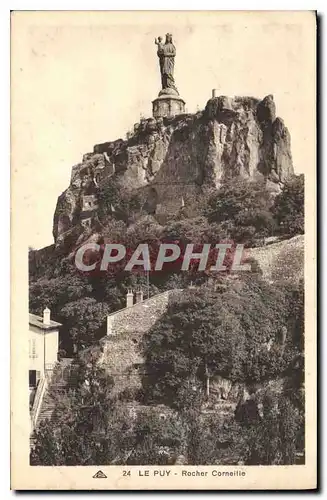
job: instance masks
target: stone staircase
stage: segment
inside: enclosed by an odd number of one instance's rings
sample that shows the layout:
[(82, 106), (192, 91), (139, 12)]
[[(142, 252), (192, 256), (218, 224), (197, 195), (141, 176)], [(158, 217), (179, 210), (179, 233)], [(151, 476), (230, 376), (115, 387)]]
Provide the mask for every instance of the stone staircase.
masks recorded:
[(39, 424), (41, 421), (50, 420), (54, 409), (54, 405), (52, 400), (47, 393), (46, 395), (45, 393), (44, 399), (43, 399), (41, 408), (37, 421), (36, 425), (36, 429), (38, 428)]
[(41, 404), (41, 408), (38, 416), (34, 430), (37, 430), (41, 422), (47, 420), (51, 420), (56, 404), (56, 395), (60, 395), (60, 393), (65, 393), (73, 385), (73, 381), (70, 375), (71, 373), (71, 368), (73, 365), (73, 358), (63, 358), (57, 365), (54, 370), (50, 380), (49, 379), (48, 385)]

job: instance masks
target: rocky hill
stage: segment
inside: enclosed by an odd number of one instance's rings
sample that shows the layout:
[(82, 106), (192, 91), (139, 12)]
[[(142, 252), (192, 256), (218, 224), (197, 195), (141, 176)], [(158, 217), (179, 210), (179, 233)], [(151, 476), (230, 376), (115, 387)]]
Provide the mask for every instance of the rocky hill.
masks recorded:
[[(195, 215), (201, 206), (201, 201), (210, 190), (218, 187), (226, 180), (236, 177), (252, 179), (264, 177), (272, 190), (279, 191), (281, 185), (293, 172), (289, 133), (281, 118), (276, 117), (274, 98), (270, 95), (261, 100), (251, 97), (216, 97), (209, 100), (204, 110), (195, 114), (184, 114), (173, 118), (143, 119), (134, 126), (134, 131), (126, 138), (95, 145), (93, 152), (84, 155), (82, 162), (73, 167), (69, 187), (59, 196), (54, 216), (53, 234), (57, 247), (70, 238), (76, 240), (86, 226), (92, 229), (101, 216), (101, 200), (98, 195), (104, 185), (116, 184), (132, 195), (136, 193), (140, 197), (143, 210), (159, 219), (166, 214), (175, 214), (181, 206), (190, 207)], [(119, 211), (116, 200), (109, 200), (110, 211)]]
[[(80, 406), (74, 386), (74, 416), (69, 423), (75, 438), (85, 421), (85, 408), (98, 408), (114, 394), (117, 406), (103, 406), (103, 419), (92, 413), (92, 426), (103, 420), (102, 443), (109, 424), (117, 436), (119, 455), (115, 449), (107, 463), (140, 464), (149, 463), (149, 441), (139, 446), (139, 435), (159, 437), (159, 444), (151, 437), (161, 465), (163, 443), (178, 443), (164, 447), (168, 463), (227, 464), (244, 463), (243, 458), (262, 450), (262, 464), (280, 464), (280, 455), (266, 459), (272, 420), (281, 441), (289, 443), (283, 464), (296, 463), (297, 455), (304, 461), (304, 388), (303, 384), (304, 336), (303, 266), (304, 248), (304, 177), (294, 176), (288, 130), (276, 113), (272, 95), (261, 100), (250, 97), (220, 97), (211, 98), (203, 111), (174, 117), (142, 120), (126, 138), (94, 146), (93, 152), (84, 155), (82, 162), (72, 168), (70, 185), (58, 198), (53, 227), (54, 244), (37, 251), (29, 250), (30, 291), (30, 311), (39, 314), (47, 303), (54, 318), (63, 325), (60, 331), (60, 354), (75, 358), (80, 371)], [(202, 243), (215, 242), (221, 239), (245, 244), (244, 261), (250, 265), (249, 272), (227, 272), (219, 275), (202, 272), (183, 272), (177, 265), (168, 272), (132, 273), (117, 267), (104, 272), (80, 273), (74, 262), (75, 250), (85, 242), (122, 242), (130, 252), (140, 243), (167, 241)], [(61, 438), (61, 429), (69, 427), (53, 419), (50, 437), (66, 445), (66, 432)], [(122, 437), (130, 425), (136, 437), (135, 443), (122, 452)], [(66, 424), (67, 402), (66, 398), (58, 414)], [(86, 387), (96, 404), (85, 406)], [(95, 463), (101, 446), (96, 440), (100, 434), (96, 428)], [(190, 458), (185, 451), (194, 449), (200, 458)], [(176, 416), (186, 416), (176, 428)], [(45, 414), (52, 413), (53, 406), (44, 407)], [(194, 445), (194, 435), (203, 448)], [(143, 291), (147, 291), (147, 299), (142, 301)], [(290, 462), (288, 449), (293, 449)], [(42, 449), (48, 449), (48, 440)]]

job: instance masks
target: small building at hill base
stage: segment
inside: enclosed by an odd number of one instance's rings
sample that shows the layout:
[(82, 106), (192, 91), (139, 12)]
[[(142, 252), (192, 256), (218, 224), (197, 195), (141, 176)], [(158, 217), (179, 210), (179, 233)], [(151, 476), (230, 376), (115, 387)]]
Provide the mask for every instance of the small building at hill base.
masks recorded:
[(29, 314), (29, 336), (28, 340), (29, 346), (29, 387), (34, 388), (36, 387), (40, 379), (44, 378), (48, 372), (52, 372), (57, 359), (59, 344), (59, 330), (61, 324), (50, 319), (50, 311), (47, 307), (43, 312), (43, 317), (32, 314)]

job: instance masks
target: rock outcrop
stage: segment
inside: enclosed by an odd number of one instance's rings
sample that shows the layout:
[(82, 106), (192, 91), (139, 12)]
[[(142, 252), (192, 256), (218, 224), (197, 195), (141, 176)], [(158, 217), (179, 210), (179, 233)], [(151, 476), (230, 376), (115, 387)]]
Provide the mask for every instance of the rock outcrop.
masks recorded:
[(72, 168), (70, 186), (59, 196), (54, 216), (53, 235), (57, 245), (83, 227), (91, 227), (98, 218), (99, 207), (97, 194), (104, 182), (118, 184), (128, 191), (142, 193), (145, 210), (159, 218), (162, 214), (176, 213), (182, 204), (196, 211), (205, 193), (231, 178), (238, 177), (251, 179), (263, 177), (277, 192), (281, 185), (293, 172), (289, 133), (282, 120), (277, 117), (273, 97), (269, 95), (262, 100), (250, 97), (230, 97), (221, 96), (210, 99), (202, 113), (180, 115), (173, 118), (143, 119), (134, 126), (134, 131), (128, 134), (128, 138), (95, 145), (92, 153), (85, 154), (82, 162)]

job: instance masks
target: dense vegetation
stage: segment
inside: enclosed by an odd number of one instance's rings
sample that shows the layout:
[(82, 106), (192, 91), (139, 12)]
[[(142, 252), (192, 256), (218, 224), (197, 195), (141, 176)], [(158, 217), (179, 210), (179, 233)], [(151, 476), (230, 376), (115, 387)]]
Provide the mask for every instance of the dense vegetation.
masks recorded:
[(86, 363), (79, 359), (71, 376), (75, 379), (74, 388), (64, 395), (53, 393), (56, 408), (51, 420), (41, 423), (34, 436), (35, 446), (31, 454), (31, 465), (62, 465), (155, 464), (160, 465), (181, 463), (193, 465), (198, 464), (237, 464), (242, 463), (247, 465), (292, 464), (296, 463), (296, 454), (304, 450), (304, 403), (297, 398), (301, 392), (302, 378), (297, 376), (302, 370), (295, 370), (282, 391), (277, 392), (268, 387), (256, 392), (256, 397), (244, 402), (240, 399), (234, 415), (222, 417), (218, 412), (212, 413), (203, 411), (203, 395), (184, 383), (178, 394), (179, 408), (170, 409), (166, 406), (136, 406), (132, 409), (112, 395), (114, 380), (96, 364), (96, 360)]
[(179, 396), (180, 388), (194, 384), (204, 385), (205, 381), (219, 375), (232, 381), (250, 384), (282, 376), (292, 360), (303, 351), (303, 333), (295, 323), (292, 313), (296, 307), (300, 311), (303, 298), (299, 289), (287, 289), (271, 285), (260, 279), (254, 279), (252, 274), (250, 279), (244, 279), (243, 283), (229, 284), (214, 291), (205, 287), (185, 293), (171, 305), (166, 313), (144, 337), (144, 352), (149, 374), (145, 382), (148, 401), (158, 401), (177, 406), (184, 405), (184, 397), (180, 403)]
[[(31, 463), (48, 465), (137, 464), (294, 464), (299, 453), (304, 460), (304, 398), (303, 394), (304, 352), (304, 295), (303, 282), (296, 284), (276, 279), (271, 284), (263, 280), (259, 266), (252, 261), (252, 273), (234, 280), (227, 270), (216, 278), (205, 272), (181, 272), (177, 264), (166, 272), (150, 274), (150, 295), (167, 289), (187, 287), (191, 281), (197, 285), (196, 292), (190, 289), (170, 304), (167, 311), (145, 336), (142, 345), (146, 369), (143, 378), (142, 400), (135, 403), (136, 413), (132, 416), (123, 395), (115, 396), (112, 390), (116, 381), (93, 361), (86, 363), (82, 355), (83, 348), (94, 345), (105, 333), (106, 314), (124, 307), (128, 287), (146, 286), (146, 276), (142, 273), (127, 273), (120, 266), (114, 272), (85, 274), (77, 272), (70, 254), (71, 248), (57, 250), (47, 247), (46, 258), (36, 251), (30, 250), (30, 311), (40, 314), (45, 305), (51, 308), (53, 318), (63, 324), (60, 334), (61, 348), (70, 355), (77, 350), (74, 372), (74, 389), (64, 395), (52, 393), (57, 406), (51, 422), (42, 423), (35, 436), (35, 447), (31, 455)], [(174, 241), (182, 247), (189, 243), (199, 244), (230, 240), (257, 247), (269, 236), (290, 237), (304, 232), (304, 176), (295, 176), (282, 187), (281, 194), (274, 197), (261, 182), (234, 181), (225, 184), (206, 198), (201, 214), (191, 217), (182, 211), (172, 218), (160, 223), (151, 215), (147, 214), (141, 198), (136, 194), (132, 196), (115, 185), (104, 185), (101, 189), (98, 228), (102, 243), (119, 242), (134, 250), (139, 243), (147, 242), (154, 250), (161, 241)], [(229, 380), (237, 390), (234, 412), (226, 414), (210, 409), (210, 400), (218, 377)], [(250, 391), (250, 398), (244, 399), (244, 388)]]
[[(209, 196), (203, 208), (203, 214), (189, 218), (183, 212), (166, 221), (165, 225), (160, 225), (153, 216), (145, 214), (142, 202), (136, 194), (131, 194), (112, 184), (102, 186), (100, 194), (99, 227), (97, 228), (102, 236), (102, 242), (118, 242), (124, 244), (131, 252), (140, 243), (147, 242), (155, 252), (160, 241), (173, 241), (183, 247), (189, 242), (200, 245), (224, 240), (240, 242), (248, 246), (261, 245), (264, 237), (275, 235), (286, 237), (304, 233), (303, 199), (304, 180), (302, 176), (296, 176), (284, 185), (280, 194), (274, 199), (262, 182), (247, 182), (241, 179), (225, 184)], [(146, 280), (144, 273), (128, 273), (116, 266), (114, 272), (88, 275), (78, 272), (74, 265), (71, 249), (56, 249), (48, 246), (45, 252), (46, 258), (42, 258), (42, 251), (30, 250), (30, 310), (40, 315), (46, 304), (52, 310), (52, 317), (64, 325), (61, 334), (62, 348), (70, 350), (74, 341), (78, 348), (91, 344), (103, 334), (105, 312), (116, 310), (124, 306), (125, 296), (127, 289), (139, 285), (145, 286)], [(176, 266), (172, 266), (164, 272), (151, 274), (150, 295), (174, 287), (183, 287), (192, 281), (201, 284), (208, 279), (207, 273), (180, 273), (180, 262)], [(110, 212), (113, 204), (116, 208), (114, 213)], [(134, 214), (128, 218), (127, 213)]]

